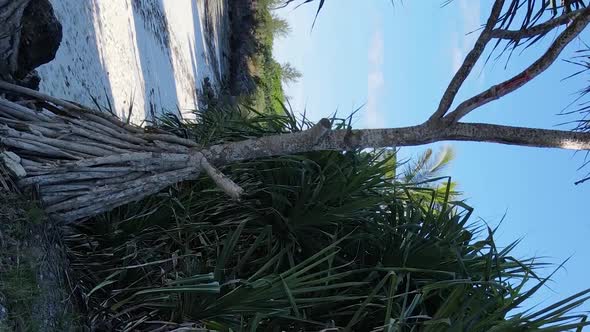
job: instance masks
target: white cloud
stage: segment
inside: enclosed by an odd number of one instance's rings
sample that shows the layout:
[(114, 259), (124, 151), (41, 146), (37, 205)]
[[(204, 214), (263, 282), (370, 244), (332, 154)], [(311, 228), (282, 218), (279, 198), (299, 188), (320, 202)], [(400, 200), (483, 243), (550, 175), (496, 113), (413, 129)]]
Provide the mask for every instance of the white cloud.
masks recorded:
[(383, 65), (384, 59), (384, 38), (381, 29), (376, 29), (373, 34), (370, 43), (368, 54), (369, 63), (375, 66), (379, 66)]
[(461, 65), (465, 56), (465, 50), (454, 44), (451, 48), (451, 63), (453, 72), (457, 72)]
[(468, 52), (471, 50), (477, 38), (478, 32), (472, 33), (480, 28), (482, 24), (481, 19), (481, 7), (479, 1), (467, 0), (459, 0), (458, 3), (460, 14), (461, 23), (458, 32), (452, 35), (451, 40), (452, 46), (450, 51), (451, 61), (451, 66), (453, 73), (458, 70)]
[(379, 127), (382, 120), (382, 116), (378, 110), (379, 106), (379, 100), (384, 88), (385, 83), (383, 70), (384, 56), (384, 40), (383, 33), (381, 28), (377, 28), (372, 35), (368, 51), (368, 61), (369, 65), (368, 72), (368, 79), (367, 83), (368, 91), (367, 103), (365, 112), (365, 123), (366, 127), (371, 128)]
[(459, 3), (460, 8), (463, 20), (463, 25), (464, 29), (467, 33), (478, 29), (481, 25), (480, 16), (481, 18), (481, 7), (479, 1), (467, 0), (460, 0)]

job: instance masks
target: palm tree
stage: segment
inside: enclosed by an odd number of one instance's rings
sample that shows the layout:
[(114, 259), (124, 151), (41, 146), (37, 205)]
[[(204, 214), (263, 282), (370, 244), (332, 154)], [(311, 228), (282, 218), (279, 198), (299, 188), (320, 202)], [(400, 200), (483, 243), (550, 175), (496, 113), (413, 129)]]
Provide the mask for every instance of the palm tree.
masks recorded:
[(281, 77), (284, 84), (289, 84), (295, 82), (296, 82), (302, 77), (302, 73), (299, 70), (289, 63), (283, 63), (285, 64), (281, 64), (281, 72), (282, 76)]
[(444, 145), (438, 152), (434, 153), (432, 149), (428, 148), (419, 156), (413, 160), (409, 160), (405, 164), (399, 180), (405, 190), (411, 190), (411, 195), (426, 201), (433, 199), (439, 203), (450, 200), (454, 200), (460, 196), (460, 192), (456, 191), (457, 183), (450, 181), (450, 177), (442, 174), (449, 166), (455, 157), (454, 149), (449, 145)]
[[(77, 294), (84, 303), (89, 326), (105, 326), (114, 331), (138, 329), (148, 331), (201, 327), (214, 330), (255, 331), (294, 331), (326, 329), (364, 331), (531, 331), (551, 327), (553, 331), (565, 331), (587, 325), (585, 317), (572, 313), (588, 296), (589, 290), (537, 311), (520, 312), (518, 308), (547, 281), (535, 275), (535, 268), (541, 264), (531, 259), (518, 260), (510, 254), (516, 243), (500, 250), (494, 242), (494, 231), (470, 220), (471, 207), (446, 201), (431, 205), (417, 204), (410, 191), (399, 191), (400, 179), (425, 180), (437, 175), (453, 154), (444, 148), (437, 159), (428, 151), (396, 180), (389, 176), (395, 154), (368, 153), (364, 151), (332, 152), (315, 152), (247, 161), (226, 167), (222, 170), (249, 193), (239, 201), (230, 201), (209, 177), (200, 177), (140, 202), (122, 207), (73, 228), (66, 240)], [(168, 116), (159, 127), (174, 131), (185, 138), (208, 142), (231, 141), (273, 133), (298, 132), (312, 124), (289, 115), (273, 115), (209, 110), (198, 114), (199, 120), (188, 124)]]
[[(568, 130), (562, 130), (462, 122), (464, 117), (485, 105), (518, 90), (550, 67), (558, 58), (560, 54), (590, 23), (590, 7), (583, 1), (568, 2), (560, 16), (550, 15), (549, 4), (540, 0), (511, 0), (494, 0), (489, 17), (476, 43), (444, 91), (438, 106), (424, 123), (408, 127), (352, 130), (348, 128), (334, 130), (330, 119), (324, 119), (308, 131), (209, 146), (183, 139), (168, 133), (130, 125), (108, 115), (27, 89), (0, 81), (0, 88), (8, 98), (0, 98), (0, 131), (5, 152), (0, 152), (0, 157), (9, 171), (20, 178), (19, 185), (24, 188), (34, 186), (52, 218), (65, 222), (76, 222), (157, 193), (175, 183), (191, 180), (204, 171), (231, 197), (239, 197), (244, 191), (215, 168), (246, 160), (315, 151), (345, 151), (355, 149), (414, 146), (449, 140), (502, 143), (512, 145), (579, 150), (590, 150), (590, 130), (584, 125)], [(486, 49), (492, 53), (496, 50), (513, 50), (522, 46), (530, 46), (551, 32), (563, 28), (544, 53), (520, 73), (461, 102), (457, 100), (457, 93)], [(18, 24), (0, 25), (8, 39), (9, 54), (18, 54)], [(0, 13), (18, 22), (18, 13), (0, 6)], [(326, 1), (318, 0), (318, 11)], [(99, 185), (102, 190), (92, 190)], [(65, 131), (76, 135), (64, 135)]]

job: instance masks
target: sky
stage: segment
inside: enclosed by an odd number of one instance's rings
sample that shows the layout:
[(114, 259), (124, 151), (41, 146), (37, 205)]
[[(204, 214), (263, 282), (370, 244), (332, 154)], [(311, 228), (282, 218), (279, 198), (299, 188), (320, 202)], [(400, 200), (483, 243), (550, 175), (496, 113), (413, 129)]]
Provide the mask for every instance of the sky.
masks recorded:
[[(477, 38), (477, 30), (486, 19), (491, 8), (491, 1), (456, 0), (442, 8), (443, 1), (404, 1), (393, 4), (388, 0), (339, 0), (326, 2), (312, 31), (316, 4), (293, 8), (282, 9), (277, 13), (288, 20), (292, 28), (290, 35), (275, 42), (274, 54), (279, 62), (290, 62), (303, 73), (300, 82), (286, 86), (286, 92), (294, 109), (314, 120), (329, 116), (337, 111), (343, 118), (362, 105), (353, 122), (355, 128), (393, 127), (420, 124), (435, 110), (446, 86)], [(583, 155), (567, 151), (508, 146), (485, 143), (450, 142), (457, 155), (447, 173), (458, 183), (464, 199), (475, 208), (475, 217), (494, 227), (501, 224), (497, 234), (497, 242), (502, 246), (523, 239), (512, 255), (519, 258), (538, 257), (557, 266), (568, 259), (566, 264), (538, 294), (533, 304), (547, 305), (590, 287), (587, 277), (590, 273), (590, 223), (585, 204), (590, 196), (590, 184), (574, 186), (590, 169), (577, 170), (583, 162)], [(564, 129), (570, 128), (559, 124), (576, 118), (558, 115), (586, 83), (588, 75), (562, 80), (579, 69), (563, 60), (571, 58), (584, 41), (590, 42), (590, 33), (585, 33), (562, 53), (561, 60), (525, 87), (468, 115), (463, 121)], [(557, 33), (551, 33), (539, 44), (522, 52), (516, 52), (508, 63), (505, 57), (485, 63), (480, 61), (458, 95), (457, 100), (462, 101), (519, 72), (541, 55)], [(426, 147), (401, 148), (402, 157), (416, 156)], [(590, 312), (590, 303), (580, 309)], [(428, 147), (440, 148), (440, 143)]]

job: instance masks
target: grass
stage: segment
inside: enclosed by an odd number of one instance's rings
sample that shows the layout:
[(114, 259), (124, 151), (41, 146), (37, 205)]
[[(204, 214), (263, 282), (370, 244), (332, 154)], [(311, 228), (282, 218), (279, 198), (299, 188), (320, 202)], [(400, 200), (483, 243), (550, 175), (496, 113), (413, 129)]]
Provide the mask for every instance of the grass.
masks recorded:
[(38, 294), (38, 287), (36, 279), (36, 265), (32, 258), (30, 250), (24, 241), (28, 238), (32, 220), (28, 218), (28, 214), (35, 215), (33, 208), (18, 195), (0, 191), (0, 218), (2, 222), (1, 229), (3, 246), (0, 250), (0, 294), (7, 311), (7, 320), (3, 322), (3, 331), (20, 330), (24, 331), (37, 330), (38, 326), (33, 319), (33, 307), (34, 301)]
[[(56, 248), (57, 242), (50, 247), (46, 247), (47, 238), (53, 231), (47, 228), (45, 215), (34, 201), (31, 196), (16, 193), (7, 176), (0, 174), (2, 185), (0, 189), (0, 303), (6, 310), (7, 315), (0, 323), (0, 331), (68, 331), (75, 330), (76, 322), (73, 312), (65, 299), (68, 295), (65, 286), (57, 282), (62, 277), (54, 275), (64, 272), (57, 267), (63, 266), (63, 261), (56, 261), (54, 255), (60, 250)], [(43, 274), (43, 278), (38, 277)]]
[[(575, 311), (590, 296), (587, 290), (547, 307), (525, 312), (520, 309), (549, 280), (536, 274), (537, 268), (545, 265), (533, 259), (518, 259), (510, 254), (518, 242), (499, 249), (494, 239), (495, 230), (471, 219), (472, 208), (459, 201), (451, 201), (451, 186), (434, 177), (416, 184), (404, 182), (407, 167), (414, 178), (422, 179), (431, 177), (415, 170), (415, 164), (402, 165), (390, 153), (357, 151), (343, 153), (327, 151), (249, 161), (227, 166), (222, 170), (246, 190), (247, 195), (239, 202), (230, 200), (206, 177), (180, 184), (146, 200), (120, 208), (82, 225), (75, 226), (65, 240), (87, 326), (117, 331), (175, 329), (189, 326), (224, 331), (322, 330), (328, 328), (359, 331), (566, 331), (587, 326), (586, 317)], [(162, 120), (162, 128), (206, 145), (277, 133), (303, 130), (312, 124), (295, 119), (291, 114), (262, 114), (240, 109), (197, 112), (198, 122), (184, 123), (170, 117)], [(441, 163), (417, 162), (438, 169)], [(335, 126), (346, 126), (344, 119), (336, 122)]]
[(36, 278), (36, 273), (32, 262), (28, 261), (29, 255), (26, 251), (17, 255), (18, 263), (14, 266), (9, 267), (6, 271), (3, 271), (0, 277), (0, 292), (6, 301), (6, 305), (8, 313), (7, 319), (8, 321), (5, 325), (4, 330), (9, 331), (9, 327), (16, 331), (35, 331), (39, 329), (39, 324), (33, 318), (33, 310), (34, 300), (39, 294)]

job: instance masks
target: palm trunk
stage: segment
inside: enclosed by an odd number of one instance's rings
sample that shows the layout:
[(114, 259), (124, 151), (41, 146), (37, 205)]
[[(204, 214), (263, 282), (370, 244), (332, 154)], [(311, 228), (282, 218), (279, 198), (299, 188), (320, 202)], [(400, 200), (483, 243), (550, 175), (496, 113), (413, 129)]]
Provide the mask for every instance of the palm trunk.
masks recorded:
[[(156, 193), (173, 184), (195, 178), (203, 171), (232, 198), (239, 199), (242, 189), (213, 167), (249, 159), (306, 152), (316, 150), (339, 150), (420, 145), (440, 141), (469, 141), (578, 150), (590, 150), (590, 133), (575, 132), (459, 122), (465, 116), (481, 106), (518, 89), (543, 72), (554, 62), (562, 51), (590, 23), (590, 8), (582, 8), (568, 14), (563, 18), (553, 18), (544, 23), (512, 31), (501, 25), (497, 27), (504, 5), (505, 0), (495, 0), (487, 23), (478, 40), (444, 93), (438, 108), (426, 123), (416, 126), (400, 128), (356, 130), (331, 130), (331, 122), (325, 119), (307, 131), (206, 147), (164, 132), (152, 131), (126, 124), (109, 115), (94, 111), (24, 88), (0, 82), (0, 90), (25, 97), (19, 102), (10, 101), (0, 96), (0, 149), (0, 160), (19, 179), (19, 185), (23, 187), (33, 186), (38, 190), (41, 201), (50, 215), (65, 222), (79, 221)], [(543, 55), (522, 73), (463, 102), (454, 111), (450, 109), (460, 88), (489, 43), (496, 39), (518, 40), (543, 35), (567, 23), (572, 21), (558, 36)], [(0, 0), (0, 41), (0, 73), (15, 73), (22, 22), (28, 4), (37, 4), (41, 9), (36, 12), (52, 11), (50, 6), (42, 6), (43, 0)], [(53, 18), (49, 16), (48, 22), (61, 37), (61, 28), (53, 24)], [(28, 32), (27, 43), (39, 38)], [(37, 25), (35, 30), (42, 33), (43, 25)]]
[(582, 150), (590, 149), (590, 134), (573, 132), (482, 124), (453, 123), (443, 127), (428, 124), (399, 128), (355, 130), (330, 130), (332, 124), (325, 118), (309, 130), (297, 133), (271, 136), (201, 148), (197, 143), (163, 132), (141, 128), (124, 123), (114, 117), (53, 98), (32, 90), (0, 82), (0, 89), (26, 96), (26, 101), (19, 103), (0, 98), (0, 145), (7, 150), (0, 154), (5, 164), (19, 180), (20, 187), (35, 187), (46, 210), (53, 218), (67, 223), (83, 220), (156, 193), (176, 183), (196, 178), (202, 170), (213, 179), (219, 187), (235, 199), (239, 199), (242, 189), (213, 167), (250, 159), (299, 153), (316, 150), (344, 150), (368, 148), (412, 146), (447, 140), (487, 142), (527, 146)]

